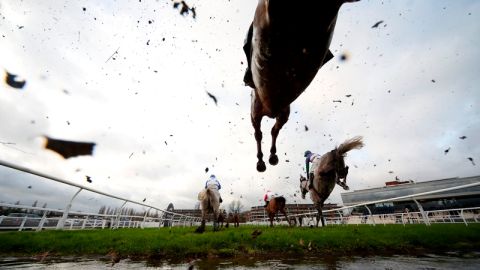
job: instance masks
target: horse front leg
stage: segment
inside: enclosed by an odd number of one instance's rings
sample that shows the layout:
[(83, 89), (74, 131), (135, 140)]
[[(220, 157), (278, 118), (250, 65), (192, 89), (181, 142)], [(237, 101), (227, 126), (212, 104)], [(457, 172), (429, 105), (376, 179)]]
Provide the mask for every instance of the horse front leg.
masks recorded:
[(317, 210), (317, 216), (316, 227), (318, 227), (319, 220), (320, 222), (321, 220), (322, 226), (323, 227), (325, 226), (323, 213), (322, 209), (322, 205), (319, 203), (318, 202), (316, 206)]
[(216, 219), (214, 219), (213, 224), (213, 229), (214, 231), (218, 231), (219, 230), (218, 225), (219, 227), (218, 222)]
[[(336, 183), (340, 186), (345, 190), (349, 190), (349, 188), (347, 184), (346, 185), (347, 179), (347, 177), (349, 168), (350, 167), (346, 166), (338, 177), (336, 181)], [(342, 180), (343, 177), (343, 182)]]
[(349, 188), (347, 184), (347, 178), (349, 167), (350, 166), (346, 166), (345, 169), (345, 176), (343, 182), (344, 187), (343, 185), (344, 190), (349, 190)]
[(256, 168), (258, 172), (263, 172), (267, 169), (265, 163), (263, 160), (263, 154), (261, 148), (262, 135), (261, 128), (261, 121), (264, 115), (262, 111), (263, 106), (258, 98), (254, 89), (252, 95), (251, 118), (252, 124), (254, 128), (254, 134), (257, 145), (257, 159), (258, 159)]
[(290, 106), (287, 106), (276, 118), (276, 122), (271, 131), (272, 139), (272, 143), (270, 151), (269, 163), (272, 165), (277, 165), (279, 160), (278, 161), (278, 157), (276, 154), (277, 151), (276, 146), (276, 141), (280, 130), (287, 121), (290, 113)]
[(323, 204), (319, 206), (319, 211), (318, 209), (320, 218), (322, 225), (322, 227), (325, 227), (325, 222), (322, 207), (323, 209)]

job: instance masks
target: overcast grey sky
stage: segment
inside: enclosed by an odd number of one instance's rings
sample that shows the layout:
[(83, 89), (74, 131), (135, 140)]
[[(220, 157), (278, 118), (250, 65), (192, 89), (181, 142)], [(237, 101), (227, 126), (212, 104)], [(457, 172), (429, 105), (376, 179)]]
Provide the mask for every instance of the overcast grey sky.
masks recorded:
[[(422, 181), (459, 176), (480, 175), (479, 165), (472, 165), (468, 157), (480, 164), (480, 108), (479, 104), (480, 52), (480, 1), (363, 1), (344, 5), (340, 10), (331, 49), (336, 57), (323, 67), (307, 90), (292, 104), (290, 118), (280, 133), (277, 147), (281, 163), (274, 167), (268, 165), (265, 173), (256, 172), (256, 147), (250, 120), (250, 90), (242, 82), (246, 61), (242, 49), (244, 38), (257, 4), (256, 0), (235, 0), (185, 1), (196, 8), (197, 17), (181, 16), (170, 1), (63, 1), (7, 0), (0, 3), (0, 67), (25, 79), (27, 83), (23, 90), (12, 89), (3, 80), (0, 85), (0, 159), (111, 193), (164, 208), (172, 201), (176, 208), (193, 208), (199, 191), (210, 173), (216, 174), (223, 185), (221, 192), (226, 203), (239, 198), (246, 207), (259, 204), (265, 190), (269, 189), (285, 195), (289, 203), (310, 203), (293, 195), (298, 189), (299, 174), (303, 172), (304, 150), (325, 153), (348, 138), (362, 134), (366, 147), (350, 152), (345, 162), (350, 165), (349, 184), (352, 190), (383, 186), (385, 181), (396, 179)], [(62, 207), (75, 189), (0, 167), (0, 201), (30, 203), (37, 200)], [(57, 154), (43, 148), (43, 135), (74, 141), (92, 141), (97, 144), (93, 155), (64, 159)], [(83, 192), (73, 209), (98, 209), (99, 205), (114, 203)], [(273, 120), (263, 119), (264, 149), (268, 151)], [(340, 203), (340, 188), (336, 187), (329, 202)], [(218, 106), (209, 98), (206, 90), (218, 98)], [(86, 183), (85, 174), (92, 177), (93, 183)], [(340, 61), (341, 54), (347, 55), (347, 61)], [(376, 28), (371, 28), (377, 21), (384, 21)]]

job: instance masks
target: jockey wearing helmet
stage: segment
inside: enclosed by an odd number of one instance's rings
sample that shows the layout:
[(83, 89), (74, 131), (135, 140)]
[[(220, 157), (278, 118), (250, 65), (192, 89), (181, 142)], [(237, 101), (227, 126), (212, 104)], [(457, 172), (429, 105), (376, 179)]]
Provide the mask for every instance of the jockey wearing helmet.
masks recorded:
[(312, 166), (312, 170), (310, 173), (310, 163), (313, 163), (315, 159), (320, 157), (319, 155), (308, 150), (304, 152), (305, 161), (305, 165), (307, 177), (308, 180), (309, 178), (309, 188), (312, 188), (313, 186), (314, 171)]
[[(207, 189), (209, 187), (219, 190), (221, 189), (221, 185), (216, 176), (212, 174), (207, 180), (205, 184), (205, 189)], [(223, 201), (220, 194), (219, 201), (221, 204)]]
[(275, 194), (272, 191), (268, 190), (267, 191), (265, 195), (264, 194), (264, 199), (265, 203), (264, 207), (267, 207), (269, 203), (270, 200), (274, 198)]

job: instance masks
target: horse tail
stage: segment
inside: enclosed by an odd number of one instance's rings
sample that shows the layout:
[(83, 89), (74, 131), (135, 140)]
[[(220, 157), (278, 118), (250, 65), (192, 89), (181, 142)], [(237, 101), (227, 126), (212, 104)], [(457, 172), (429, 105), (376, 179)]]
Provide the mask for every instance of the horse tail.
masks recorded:
[(213, 195), (210, 189), (208, 187), (206, 190), (207, 209), (213, 208), (212, 207), (212, 196), (213, 198), (212, 194)]
[(356, 136), (356, 137), (349, 139), (344, 142), (338, 146), (337, 151), (337, 152), (339, 155), (343, 155), (349, 151), (355, 149), (359, 149), (363, 147), (364, 145), (363, 140), (362, 142), (363, 137), (361, 136)]

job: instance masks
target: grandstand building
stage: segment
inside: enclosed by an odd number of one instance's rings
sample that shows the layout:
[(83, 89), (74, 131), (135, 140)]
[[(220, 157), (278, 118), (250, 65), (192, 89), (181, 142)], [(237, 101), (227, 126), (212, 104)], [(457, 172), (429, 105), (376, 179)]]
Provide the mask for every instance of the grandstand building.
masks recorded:
[[(473, 177), (452, 178), (420, 182), (416, 183), (412, 181), (394, 181), (386, 182), (384, 187), (360, 190), (350, 192), (340, 193), (344, 206), (350, 206), (367, 202), (422, 193), (437, 190), (480, 182), (480, 176), (471, 176)], [(480, 186), (475, 186), (457, 190), (446, 191), (439, 193), (425, 195), (415, 198), (421, 205), (425, 211), (434, 210), (474, 207), (480, 207)], [(378, 214), (397, 213), (407, 211), (419, 211), (418, 206), (412, 198), (408, 198), (391, 202), (379, 203), (367, 206), (374, 214)], [(368, 210), (363, 206), (354, 208), (352, 213), (363, 214), (368, 214)]]

